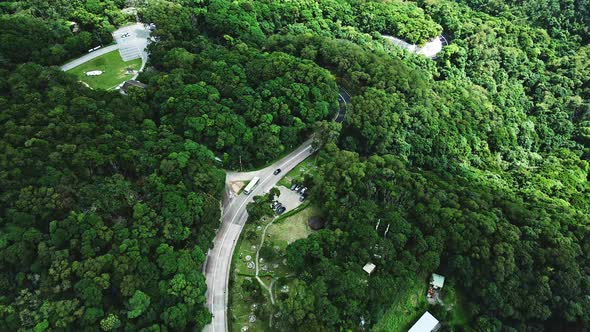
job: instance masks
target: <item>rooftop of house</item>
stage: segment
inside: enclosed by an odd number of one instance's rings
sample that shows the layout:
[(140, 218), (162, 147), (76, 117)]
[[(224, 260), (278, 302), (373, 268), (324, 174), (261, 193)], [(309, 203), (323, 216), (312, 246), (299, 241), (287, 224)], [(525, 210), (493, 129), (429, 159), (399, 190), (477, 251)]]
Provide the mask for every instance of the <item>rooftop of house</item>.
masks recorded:
[(434, 273), (432, 274), (431, 285), (434, 287), (438, 288), (442, 288), (444, 285), (445, 277), (441, 275)]
[(371, 274), (374, 270), (376, 267), (376, 265), (372, 263), (367, 263), (363, 268), (363, 270), (369, 274)]
[(439, 321), (431, 314), (427, 311), (420, 317), (420, 319), (407, 331), (410, 332), (430, 332), (435, 331), (438, 329), (439, 325)]

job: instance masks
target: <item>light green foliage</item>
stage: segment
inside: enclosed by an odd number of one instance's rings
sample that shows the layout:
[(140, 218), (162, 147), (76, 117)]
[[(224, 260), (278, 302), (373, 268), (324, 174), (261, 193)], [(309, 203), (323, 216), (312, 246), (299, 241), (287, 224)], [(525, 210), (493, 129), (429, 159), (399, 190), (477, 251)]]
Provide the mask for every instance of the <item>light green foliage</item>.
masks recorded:
[(137, 290), (133, 296), (129, 300), (128, 306), (129, 310), (127, 314), (127, 317), (132, 319), (140, 316), (149, 307), (151, 300), (149, 296), (141, 291)]
[(105, 318), (100, 321), (100, 326), (103, 331), (110, 331), (118, 329), (121, 325), (121, 321), (118, 319), (117, 315), (111, 313)]

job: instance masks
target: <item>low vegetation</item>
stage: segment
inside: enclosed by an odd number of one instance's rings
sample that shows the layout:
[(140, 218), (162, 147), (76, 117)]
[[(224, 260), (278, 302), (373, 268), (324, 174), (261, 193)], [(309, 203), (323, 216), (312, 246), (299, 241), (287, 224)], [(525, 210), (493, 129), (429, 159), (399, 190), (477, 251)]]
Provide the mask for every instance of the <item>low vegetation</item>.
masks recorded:
[[(116, 50), (95, 58), (68, 71), (68, 73), (74, 74), (79, 80), (85, 83), (90, 87), (94, 89), (104, 89), (108, 90), (116, 87), (120, 84), (129, 79), (131, 79), (140, 68), (142, 60), (138, 59), (131, 60), (127, 62), (123, 61), (118, 51)], [(97, 70), (102, 72), (102, 74), (95, 76), (89, 76), (85, 73), (92, 71), (97, 71)]]

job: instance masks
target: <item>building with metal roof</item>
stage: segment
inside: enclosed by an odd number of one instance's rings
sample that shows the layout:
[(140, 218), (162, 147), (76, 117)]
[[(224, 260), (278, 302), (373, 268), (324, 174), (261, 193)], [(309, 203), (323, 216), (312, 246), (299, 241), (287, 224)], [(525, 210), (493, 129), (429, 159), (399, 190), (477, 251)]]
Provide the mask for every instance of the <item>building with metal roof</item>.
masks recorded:
[(420, 318), (407, 332), (433, 332), (438, 330), (441, 326), (439, 321), (431, 314), (427, 310)]
[(433, 272), (431, 279), (431, 286), (435, 288), (436, 289), (442, 289), (444, 285), (445, 277), (441, 275), (434, 273)]
[(363, 268), (363, 270), (369, 274), (371, 274), (374, 270), (376, 267), (376, 265), (372, 263), (367, 263)]

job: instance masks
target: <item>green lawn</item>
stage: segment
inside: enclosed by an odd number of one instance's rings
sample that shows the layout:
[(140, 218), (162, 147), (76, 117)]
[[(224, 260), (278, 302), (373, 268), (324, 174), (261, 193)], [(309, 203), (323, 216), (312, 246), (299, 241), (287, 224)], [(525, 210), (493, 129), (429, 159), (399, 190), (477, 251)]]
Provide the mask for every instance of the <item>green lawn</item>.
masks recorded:
[[(266, 292), (263, 292), (265, 300), (261, 301), (254, 301), (252, 297), (242, 291), (242, 285), (246, 279), (253, 279), (256, 270), (248, 268), (246, 256), (250, 256), (250, 261), (254, 262), (256, 253), (256, 249), (259, 246), (262, 231), (257, 229), (258, 224), (263, 228), (271, 219), (267, 221), (259, 223), (247, 223), (244, 228), (241, 234), (232, 258), (230, 296), (230, 305), (228, 310), (230, 322), (230, 330), (238, 332), (244, 326), (248, 326), (249, 331), (268, 331), (268, 316), (263, 313), (269, 310), (265, 308), (272, 306), (267, 298)], [(256, 322), (252, 323), (248, 321), (250, 315), (254, 313), (252, 306), (254, 304), (259, 305), (262, 312), (258, 312)], [(245, 234), (251, 231), (256, 233), (256, 237), (251, 239)], [(252, 246), (257, 246), (253, 249)]]
[(427, 285), (421, 280), (415, 280), (409, 289), (404, 295), (399, 297), (401, 300), (393, 304), (373, 328), (373, 331), (394, 332), (398, 332), (407, 331), (416, 320), (428, 309), (428, 305), (426, 297)]
[[(255, 270), (248, 268), (248, 263), (255, 260), (256, 250), (260, 244), (262, 232), (262, 228), (272, 221), (272, 217), (263, 222), (251, 222), (246, 224), (241, 234), (232, 259), (229, 314), (230, 318), (230, 331), (238, 331), (246, 325), (250, 331), (265, 331), (272, 330), (269, 326), (269, 314), (278, 310), (272, 307), (267, 291), (263, 291), (264, 299), (255, 301), (252, 296), (242, 289), (242, 284), (255, 275)], [(273, 280), (277, 281), (293, 273), (285, 264), (285, 250), (288, 244), (298, 239), (307, 237), (312, 232), (307, 225), (307, 219), (311, 216), (319, 213), (316, 207), (303, 205), (300, 211), (294, 211), (293, 216), (285, 215), (277, 219), (267, 230), (265, 243), (271, 244), (274, 249), (275, 257), (271, 258), (260, 255), (265, 260), (260, 264), (269, 267), (268, 271), (260, 271), (260, 276), (265, 284), (269, 287)], [(254, 304), (258, 306), (256, 313), (257, 318), (255, 323), (248, 322), (249, 316), (255, 312), (252, 308)], [(274, 289), (276, 295), (279, 290), (276, 283)]]
[(312, 232), (307, 223), (309, 217), (319, 214), (319, 210), (316, 207), (310, 206), (301, 211), (296, 214), (278, 222), (273, 223), (267, 231), (267, 235), (274, 240), (285, 247), (296, 240), (309, 236)]
[(282, 185), (288, 188), (290, 188), (292, 180), (296, 179), (300, 181), (306, 173), (313, 172), (317, 169), (317, 154), (314, 154), (306, 159), (294, 168), (281, 179), (278, 183), (278, 185)]
[(403, 295), (399, 297), (400, 300), (392, 304), (391, 306), (373, 328), (373, 331), (401, 332), (406, 331), (427, 311), (434, 315), (444, 326), (461, 331), (466, 329), (469, 325), (471, 317), (464, 304), (464, 301), (461, 296), (451, 284), (446, 284), (442, 292), (442, 299), (445, 306), (437, 305), (429, 305), (426, 298), (427, 284), (421, 280), (416, 279), (412, 281), (410, 287)]
[[(105, 54), (72, 69), (67, 72), (76, 75), (79, 79), (87, 84), (94, 89), (110, 89), (114, 88), (121, 83), (131, 78), (134, 74), (128, 74), (127, 69), (139, 70), (141, 66), (141, 59), (137, 59), (126, 62), (123, 61), (117, 49), (116, 50)], [(100, 76), (86, 76), (85, 72), (96, 70), (104, 71)]]

